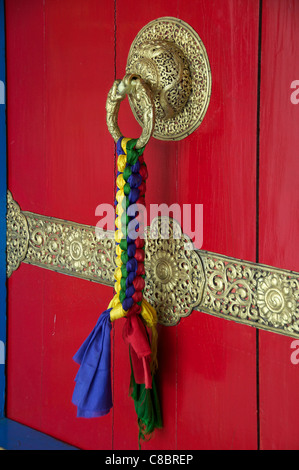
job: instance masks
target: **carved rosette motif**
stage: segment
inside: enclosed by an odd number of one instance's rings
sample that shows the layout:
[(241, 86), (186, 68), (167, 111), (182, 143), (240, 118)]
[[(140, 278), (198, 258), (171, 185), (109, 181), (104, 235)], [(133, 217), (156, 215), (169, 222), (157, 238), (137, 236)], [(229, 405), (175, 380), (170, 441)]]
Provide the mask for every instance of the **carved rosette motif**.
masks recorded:
[(274, 327), (279, 328), (283, 328), (287, 331), (292, 330), (299, 332), (299, 280), (281, 273), (271, 273), (259, 279), (257, 290), (257, 304), (259, 309), (261, 321)]
[(12, 272), (18, 268), (21, 262), (25, 259), (28, 247), (29, 234), (27, 222), (26, 218), (21, 211), (19, 206), (13, 198), (9, 190), (7, 193), (7, 232), (6, 236), (7, 242), (7, 277), (11, 276)]
[(194, 250), (190, 249), (190, 240), (186, 235), (182, 234), (180, 225), (174, 220), (167, 217), (157, 217), (147, 229), (146, 235), (145, 256), (146, 285), (144, 292), (144, 297), (156, 308), (158, 316), (159, 323), (170, 326), (176, 324), (181, 318), (189, 315), (195, 307), (199, 305), (201, 301), (204, 284), (204, 275), (202, 263), (198, 253)]

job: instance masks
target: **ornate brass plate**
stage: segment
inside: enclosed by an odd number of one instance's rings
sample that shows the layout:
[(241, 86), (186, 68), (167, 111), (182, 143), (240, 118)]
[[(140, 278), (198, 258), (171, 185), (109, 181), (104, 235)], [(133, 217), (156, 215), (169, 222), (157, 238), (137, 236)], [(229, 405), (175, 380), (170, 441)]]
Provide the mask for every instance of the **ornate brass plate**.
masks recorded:
[(7, 278), (11, 275), (13, 271), (17, 269), (22, 261), (25, 259), (28, 249), (29, 236), (28, 225), (26, 218), (16, 201), (14, 201), (9, 190), (7, 193)]
[[(131, 46), (127, 60), (126, 73), (139, 75), (151, 89), (155, 107), (155, 125), (153, 133), (153, 137), (160, 140), (181, 140), (197, 129), (204, 117), (209, 103), (211, 92), (211, 72), (207, 54), (203, 43), (193, 28), (183, 21), (172, 17), (162, 17), (151, 22), (141, 29)], [(143, 127), (143, 111), (140, 103), (133, 96), (129, 96), (131, 108), (139, 124)]]
[[(177, 221), (163, 218), (155, 218), (146, 232), (146, 283), (144, 295), (157, 310), (159, 323), (168, 326), (177, 324), (181, 318), (190, 315), (193, 310), (197, 310), (240, 323), (293, 337), (299, 338), (299, 273), (228, 257), (206, 251), (190, 249), (190, 240), (183, 234)], [(22, 262), (100, 283), (113, 286), (115, 266), (114, 256), (115, 250), (113, 232), (102, 232), (98, 238), (93, 227), (22, 211), (8, 191), (7, 205), (7, 276), (17, 269)]]
[(22, 211), (8, 190), (7, 201), (7, 278), (18, 267), (22, 261), (26, 263), (52, 270), (58, 272), (78, 277), (108, 285), (113, 285), (113, 277), (116, 266), (114, 262), (114, 240), (107, 238), (101, 240), (96, 238), (95, 227), (88, 226), (51, 217), (47, 217), (29, 212)]

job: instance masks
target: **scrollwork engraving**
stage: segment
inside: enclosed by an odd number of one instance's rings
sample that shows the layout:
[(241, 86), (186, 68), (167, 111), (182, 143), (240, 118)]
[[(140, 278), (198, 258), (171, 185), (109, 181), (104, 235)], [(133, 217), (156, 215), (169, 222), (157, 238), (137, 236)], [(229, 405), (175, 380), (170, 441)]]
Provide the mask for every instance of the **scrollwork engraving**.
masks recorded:
[(200, 310), (204, 312), (241, 322), (249, 325), (268, 330), (297, 337), (299, 332), (299, 274), (293, 273), (264, 265), (246, 262), (207, 252), (201, 252), (205, 268), (205, 273), (207, 281)]
[(24, 262), (42, 267), (66, 274), (72, 275), (104, 284), (113, 285), (113, 275), (116, 266), (114, 260), (114, 242), (108, 237), (97, 238), (95, 228), (48, 217), (25, 212), (30, 234), (28, 250), (27, 255)]

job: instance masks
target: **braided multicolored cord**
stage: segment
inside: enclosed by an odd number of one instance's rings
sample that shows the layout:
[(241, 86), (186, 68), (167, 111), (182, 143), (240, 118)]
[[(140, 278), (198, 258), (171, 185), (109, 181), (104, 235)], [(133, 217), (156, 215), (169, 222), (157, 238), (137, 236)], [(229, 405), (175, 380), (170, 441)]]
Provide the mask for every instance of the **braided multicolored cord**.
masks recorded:
[(123, 339), (129, 344), (131, 371), (130, 394), (134, 400), (135, 408), (138, 417), (139, 433), (139, 442), (150, 437), (155, 428), (162, 428), (162, 423), (159, 404), (154, 377), (157, 367), (157, 317), (155, 309), (143, 298), (143, 292), (145, 285), (144, 250), (145, 240), (138, 224), (138, 210), (145, 205), (145, 194), (147, 174), (147, 169), (143, 156), (144, 148), (136, 149), (135, 145), (138, 139), (129, 139), (121, 137), (117, 143), (118, 169), (116, 182), (117, 186), (116, 201), (115, 237), (116, 249), (115, 294), (106, 311), (102, 313), (94, 329), (73, 358), (80, 366), (76, 378), (76, 384), (72, 401), (78, 407), (77, 416), (86, 417), (101, 416), (108, 413), (112, 406), (111, 379), (111, 345), (110, 341), (111, 322), (124, 317)]
[[(136, 224), (130, 227), (130, 223), (138, 218), (135, 217), (138, 205), (144, 205), (145, 185), (145, 181), (147, 177), (147, 170), (143, 158), (143, 148), (139, 150), (134, 149), (135, 140), (122, 138), (118, 141), (117, 146), (118, 159), (117, 164), (118, 171), (116, 182), (117, 186), (116, 201), (116, 218), (115, 223), (116, 229), (115, 233), (116, 251), (115, 291), (122, 306), (124, 315), (141, 314), (141, 302), (143, 297), (142, 293), (145, 285), (144, 254), (144, 238), (138, 236), (138, 225)], [(112, 312), (111, 317), (112, 321), (114, 320)]]

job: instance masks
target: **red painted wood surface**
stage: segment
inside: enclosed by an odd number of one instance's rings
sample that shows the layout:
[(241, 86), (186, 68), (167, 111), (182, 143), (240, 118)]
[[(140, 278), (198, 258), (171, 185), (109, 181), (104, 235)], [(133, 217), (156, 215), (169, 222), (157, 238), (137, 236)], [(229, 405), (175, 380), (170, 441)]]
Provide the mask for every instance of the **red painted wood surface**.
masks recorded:
[[(165, 143), (152, 140), (148, 146), (145, 157), (149, 167), (149, 177), (146, 196), (147, 203), (158, 203), (203, 204), (204, 218), (204, 243), (202, 248), (251, 260), (255, 260), (255, 199), (257, 64), (258, 29), (258, 2), (241, 2), (236, 9), (231, 2), (194, 1), (191, 6), (183, 2), (156, 5), (140, 10), (140, 14), (132, 17), (131, 12), (135, 4), (131, 0), (119, 4), (117, 11), (117, 77), (123, 75), (130, 45), (138, 31), (150, 20), (166, 15), (179, 17), (187, 22), (198, 32), (206, 47), (211, 66), (213, 87), (211, 102), (206, 116), (198, 131), (183, 141), (176, 143)], [(223, 448), (255, 448), (257, 444), (255, 330), (195, 312), (189, 318), (182, 320), (177, 327), (160, 329), (160, 362), (159, 383), (165, 427), (144, 448), (212, 449)], [(125, 443), (117, 430), (125, 420), (128, 430), (134, 422), (133, 407), (125, 414), (119, 400), (119, 413), (115, 409), (115, 445), (122, 448), (134, 444), (134, 433), (127, 436)]]
[[(96, 225), (95, 209), (100, 202), (113, 200), (114, 167), (113, 162), (114, 144), (106, 130), (105, 111), (106, 96), (114, 76), (114, 40), (113, 33), (114, 7), (111, 3), (103, 8), (97, 0), (85, 2), (79, 1), (68, 2), (33, 0), (26, 2), (15, 0), (6, 2), (7, 42), (8, 126), (9, 188), (23, 209), (92, 225)], [(91, 421), (76, 418), (76, 411), (71, 400), (77, 366), (71, 358), (94, 325), (99, 315), (111, 298), (111, 288), (48, 272), (29, 266), (21, 266), (20, 271), (9, 280), (7, 400), (7, 416), (83, 448), (110, 448), (112, 440), (112, 415)]]
[[(298, 27), (299, 15), (299, 5), (297, 1), (277, 1), (265, 0), (263, 4), (262, 41), (260, 162), (260, 262), (299, 272), (299, 255), (298, 251), (299, 239), (299, 187), (298, 183), (299, 169), (298, 157), (299, 139), (298, 129), (299, 115), (299, 105), (291, 103), (291, 95), (295, 91), (291, 86), (292, 82), (299, 79), (299, 31)], [(292, 347), (293, 339), (270, 333), (260, 332), (260, 367), (259, 371), (260, 393), (260, 429), (262, 449), (299, 449), (298, 421), (299, 417), (298, 395), (299, 381), (299, 364), (291, 362)]]
[[(198, 32), (206, 47), (212, 70), (212, 96), (206, 117), (196, 132), (181, 142), (162, 142), (152, 139), (144, 152), (149, 172), (146, 197), (147, 204), (156, 203), (204, 204), (203, 249), (254, 261), (256, 254), (256, 166), (259, 12), (259, 0), (194, 0), (192, 4), (171, 0), (138, 5), (138, 14), (133, 14), (137, 2), (107, 2), (104, 9), (99, 0), (27, 0), (8, 0), (6, 4), (9, 188), (23, 209), (92, 225), (96, 225), (95, 209), (99, 203), (112, 203), (114, 198), (114, 145), (105, 123), (105, 100), (114, 78), (123, 78), (129, 48), (137, 32), (150, 21), (161, 16), (175, 16), (187, 22)], [(257, 385), (256, 330), (194, 311), (176, 327), (159, 327), (159, 363), (158, 384), (165, 426), (143, 448), (148, 449), (256, 449), (260, 442), (263, 448), (276, 448), (298, 444), (298, 432), (294, 429), (298, 413), (295, 402), (297, 381), (296, 367), (290, 363), (290, 339), (264, 332), (259, 334), (259, 389)], [(134, 449), (138, 447), (136, 417), (132, 400), (128, 396), (130, 368), (127, 348), (122, 339), (122, 319), (113, 325), (113, 361), (112, 368), (114, 407), (108, 416), (92, 420), (78, 419), (71, 399), (77, 366), (71, 359), (112, 297), (112, 289), (23, 264), (9, 281), (7, 400), (7, 416), (84, 449)], [(295, 130), (297, 108), (290, 101), (290, 84), (296, 77), (295, 26), (294, 10), (298, 16), (296, 2), (274, 2), (263, 0), (262, 44), (259, 224), (260, 261), (291, 269), (299, 269), (294, 253), (299, 232), (295, 216), (299, 194), (295, 189), (296, 147), (298, 140)], [(126, 102), (121, 107), (119, 122), (124, 135), (136, 138), (140, 131)], [(258, 427), (257, 390), (259, 394), (261, 423)], [(285, 113), (284, 134), (280, 132)], [(291, 50), (282, 54), (291, 42)], [(284, 425), (285, 435), (279, 433)]]

